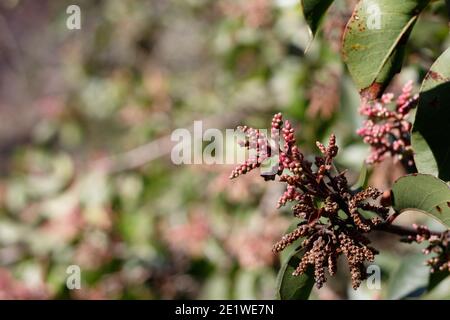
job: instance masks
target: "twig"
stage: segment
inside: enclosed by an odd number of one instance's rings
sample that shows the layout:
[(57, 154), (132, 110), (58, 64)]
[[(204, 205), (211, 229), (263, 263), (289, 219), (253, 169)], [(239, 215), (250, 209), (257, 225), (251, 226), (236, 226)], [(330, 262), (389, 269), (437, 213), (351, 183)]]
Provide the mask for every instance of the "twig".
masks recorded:
[[(102, 159), (95, 161), (88, 166), (91, 168), (102, 170), (108, 174), (112, 174), (124, 171), (136, 169), (152, 161), (167, 155), (170, 154), (175, 142), (171, 140), (171, 134), (163, 137), (126, 152), (120, 154), (108, 156)], [(204, 130), (208, 128), (216, 128), (221, 129), (233, 126), (247, 115), (253, 112), (264, 111), (254, 107), (248, 107), (235, 112), (217, 115), (204, 119), (202, 118)], [(186, 127), (192, 134), (193, 130), (193, 126)]]
[(388, 224), (392, 224), (397, 217), (402, 213), (398, 211), (395, 211), (395, 212), (387, 217), (386, 222)]
[[(416, 230), (415, 229), (397, 225), (393, 225), (386, 222), (375, 227), (374, 230), (376, 230), (385, 232), (398, 235), (401, 236), (415, 236), (418, 234)], [(430, 230), (431, 235), (441, 236), (442, 232), (432, 231), (431, 232)]]
[[(447, 8), (448, 15), (450, 18), (450, 0), (445, 0)], [(449, 25), (450, 27), (450, 24)]]

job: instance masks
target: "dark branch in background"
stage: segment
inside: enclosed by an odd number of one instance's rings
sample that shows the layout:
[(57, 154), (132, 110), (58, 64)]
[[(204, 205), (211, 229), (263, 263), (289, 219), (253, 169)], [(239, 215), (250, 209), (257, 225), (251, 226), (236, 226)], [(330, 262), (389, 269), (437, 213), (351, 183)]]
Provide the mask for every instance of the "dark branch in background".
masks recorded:
[[(92, 168), (98, 169), (110, 174), (136, 169), (145, 165), (152, 161), (170, 154), (172, 149), (177, 142), (171, 141), (171, 136), (167, 135), (131, 150), (123, 153), (106, 157), (93, 162), (89, 166)], [(211, 128), (225, 129), (232, 126), (237, 122), (249, 115), (255, 112), (265, 111), (255, 107), (247, 107), (239, 110), (239, 111), (217, 115), (204, 119), (198, 119), (203, 121), (204, 129)], [(193, 135), (193, 126), (187, 127), (186, 127)]]
[[(449, 19), (450, 19), (450, 0), (445, 0), (446, 5), (447, 7), (447, 11)], [(449, 22), (449, 26), (450, 28), (450, 24)]]

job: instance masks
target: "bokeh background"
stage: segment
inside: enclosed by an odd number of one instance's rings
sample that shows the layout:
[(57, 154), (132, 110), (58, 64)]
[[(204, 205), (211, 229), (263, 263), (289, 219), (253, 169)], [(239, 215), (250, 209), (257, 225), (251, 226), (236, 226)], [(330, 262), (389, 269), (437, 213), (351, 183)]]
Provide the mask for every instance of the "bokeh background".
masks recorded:
[[(266, 129), (274, 113), (281, 112), (295, 124), (301, 146), (308, 154), (316, 154), (315, 143), (334, 131), (341, 147), (337, 166), (348, 171), (349, 181), (356, 181), (368, 149), (354, 133), (363, 120), (358, 116), (359, 96), (349, 77), (339, 54), (342, 33), (355, 0), (335, 1), (318, 37), (311, 43), (298, 0), (98, 0), (94, 1), (0, 0), (0, 299), (271, 299), (275, 296), (276, 275), (283, 257), (272, 255), (271, 247), (293, 222), (288, 209), (276, 210), (276, 202), (284, 187), (276, 182), (265, 183), (256, 172), (229, 182), (230, 165), (173, 165), (170, 156), (173, 144), (169, 137), (176, 128), (191, 128), (194, 120), (202, 120), (207, 127), (225, 129), (244, 124)], [(450, 43), (447, 14), (443, 4), (435, 3), (422, 16), (411, 38), (404, 69), (390, 89), (396, 93), (409, 78), (418, 83), (431, 64)], [(373, 240), (383, 253), (376, 260), (382, 271), (381, 290), (370, 290), (363, 284), (358, 291), (351, 290), (345, 268), (321, 290), (313, 292), (313, 299), (374, 299), (386, 297), (404, 258), (417, 259), (418, 247), (398, 244), (395, 238), (380, 233)], [(370, 183), (384, 191), (404, 171), (390, 159), (372, 169)], [(81, 7), (82, 30), (68, 30), (66, 9), (72, 3)], [(82, 287), (79, 291), (66, 289), (67, 269), (71, 265), (81, 266)], [(450, 286), (445, 282), (432, 297), (450, 297)], [(423, 221), (423, 217), (406, 215), (404, 222)]]

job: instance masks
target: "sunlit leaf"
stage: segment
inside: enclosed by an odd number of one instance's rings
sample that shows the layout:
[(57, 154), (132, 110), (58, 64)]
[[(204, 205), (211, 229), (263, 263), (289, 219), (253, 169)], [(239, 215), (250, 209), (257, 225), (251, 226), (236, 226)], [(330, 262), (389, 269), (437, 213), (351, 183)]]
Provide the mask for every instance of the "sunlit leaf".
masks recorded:
[(448, 228), (450, 225), (450, 188), (446, 183), (431, 175), (418, 174), (403, 177), (397, 180), (392, 187), (393, 200), (393, 206), (396, 211), (400, 212), (409, 210), (422, 212), (430, 215), (447, 226)]
[(344, 36), (343, 53), (344, 59), (355, 82), (362, 95), (372, 99), (380, 95), (392, 78), (401, 68), (406, 43), (410, 33), (420, 13), (428, 4), (430, 0), (404, 0), (400, 1), (384, 0), (362, 0), (357, 4), (348, 24)]

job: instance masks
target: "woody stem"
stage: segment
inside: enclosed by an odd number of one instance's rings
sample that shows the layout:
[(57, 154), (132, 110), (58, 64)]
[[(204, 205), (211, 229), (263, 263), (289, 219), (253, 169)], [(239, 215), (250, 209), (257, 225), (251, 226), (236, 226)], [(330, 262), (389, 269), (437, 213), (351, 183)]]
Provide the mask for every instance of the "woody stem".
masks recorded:
[(445, 2), (446, 2), (447, 9), (449, 16), (450, 14), (450, 0), (446, 0)]
[[(382, 231), (401, 236), (416, 236), (418, 233), (415, 229), (402, 226), (394, 225), (393, 225), (389, 223), (382, 223), (374, 228), (374, 230)], [(442, 232), (432, 231), (431, 232), (430, 230), (431, 235), (441, 236)]]

